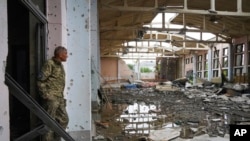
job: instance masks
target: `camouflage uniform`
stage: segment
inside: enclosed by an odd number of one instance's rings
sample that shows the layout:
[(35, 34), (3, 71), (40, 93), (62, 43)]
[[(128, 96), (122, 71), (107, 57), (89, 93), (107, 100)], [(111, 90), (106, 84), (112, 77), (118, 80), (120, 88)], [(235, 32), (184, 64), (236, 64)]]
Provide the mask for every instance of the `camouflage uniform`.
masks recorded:
[[(44, 105), (43, 105), (45, 109), (51, 116), (53, 118), (65, 129), (66, 129), (68, 122), (68, 115), (66, 111), (66, 101), (63, 96), (63, 93), (65, 85), (65, 72), (62, 63), (52, 58), (45, 63), (38, 78), (38, 87), (42, 95), (41, 95), (44, 100)], [(44, 141), (52, 141), (59, 140), (59, 136), (58, 138), (52, 131), (49, 131), (43, 138)]]

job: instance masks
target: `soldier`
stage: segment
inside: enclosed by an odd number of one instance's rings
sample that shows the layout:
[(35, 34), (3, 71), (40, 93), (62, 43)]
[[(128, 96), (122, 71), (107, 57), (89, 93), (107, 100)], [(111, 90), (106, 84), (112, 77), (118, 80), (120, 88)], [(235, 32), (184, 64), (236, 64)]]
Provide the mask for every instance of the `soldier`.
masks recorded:
[[(66, 129), (68, 122), (68, 115), (66, 111), (66, 101), (63, 94), (64, 89), (65, 85), (65, 73), (62, 62), (66, 61), (68, 56), (67, 53), (67, 49), (61, 46), (59, 46), (55, 48), (54, 52), (54, 56), (46, 62), (43, 66), (41, 71), (38, 77), (38, 86), (40, 93), (41, 91), (41, 96), (44, 102), (43, 105), (45, 109), (48, 113), (53, 118), (65, 129)], [(54, 133), (54, 132), (50, 131), (42, 137), (44, 141), (56, 141), (61, 139)]]

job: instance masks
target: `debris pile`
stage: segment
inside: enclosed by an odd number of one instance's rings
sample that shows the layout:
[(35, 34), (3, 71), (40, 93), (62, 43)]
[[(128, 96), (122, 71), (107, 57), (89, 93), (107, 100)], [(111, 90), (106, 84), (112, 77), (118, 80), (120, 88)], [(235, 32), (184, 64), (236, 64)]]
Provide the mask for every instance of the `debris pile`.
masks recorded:
[(236, 84), (226, 83), (221, 87), (205, 80), (193, 86), (187, 79), (183, 78), (172, 81), (157, 83), (150, 83), (150, 85), (143, 85), (146, 83), (141, 81), (130, 84), (131, 88), (126, 84), (116, 84), (108, 88), (104, 86), (104, 93), (112, 104), (112, 111), (111, 113), (100, 111), (101, 119), (95, 122), (96, 128), (96, 135), (92, 140), (133, 141), (139, 141), (174, 140), (178, 141), (187, 140), (191, 141), (204, 140), (216, 140), (225, 141), (229, 140), (229, 124), (250, 124), (250, 99), (249, 86), (246, 84)]

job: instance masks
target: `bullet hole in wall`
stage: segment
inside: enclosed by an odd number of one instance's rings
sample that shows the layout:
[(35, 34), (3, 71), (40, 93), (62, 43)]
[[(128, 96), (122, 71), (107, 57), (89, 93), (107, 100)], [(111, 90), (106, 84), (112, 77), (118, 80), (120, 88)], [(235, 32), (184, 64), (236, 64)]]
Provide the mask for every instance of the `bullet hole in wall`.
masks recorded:
[(2, 135), (4, 129), (1, 125), (0, 128), (0, 135)]

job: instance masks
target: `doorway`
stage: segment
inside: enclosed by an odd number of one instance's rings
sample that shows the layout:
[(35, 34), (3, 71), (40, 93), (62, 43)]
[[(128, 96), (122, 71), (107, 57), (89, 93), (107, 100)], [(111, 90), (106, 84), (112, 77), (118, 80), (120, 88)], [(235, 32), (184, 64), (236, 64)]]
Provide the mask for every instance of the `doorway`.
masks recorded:
[[(41, 66), (45, 59), (46, 37), (46, 23), (41, 21), (39, 16), (29, 9), (29, 6), (36, 5), (39, 5), (39, 7), (45, 7), (45, 0), (39, 0), (34, 4), (29, 0), (8, 0), (8, 50), (7, 65), (6, 72), (26, 91), (34, 98), (39, 101), (39, 97), (38, 95), (35, 80), (36, 82), (36, 77)], [(10, 113), (10, 140), (13, 140), (19, 137), (28, 132), (39, 123), (39, 120), (31, 113), (27, 107), (26, 107), (17, 99), (10, 93), (9, 95)], [(39, 8), (44, 11), (45, 11), (45, 8)], [(40, 11), (39, 11), (41, 13), (45, 13)]]

